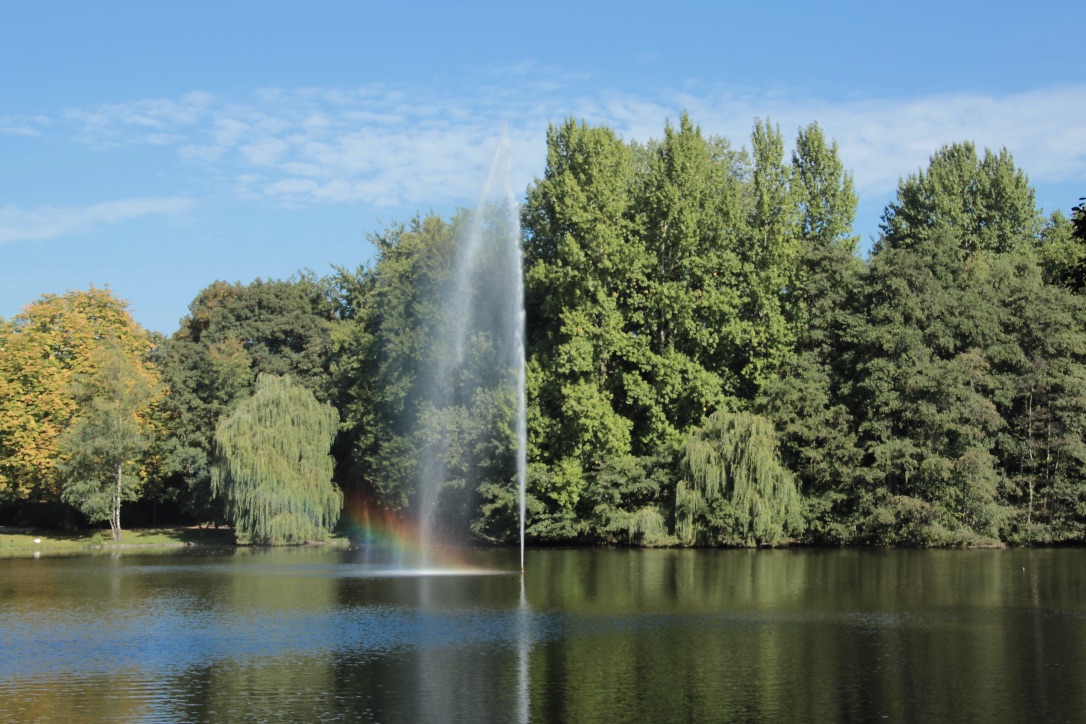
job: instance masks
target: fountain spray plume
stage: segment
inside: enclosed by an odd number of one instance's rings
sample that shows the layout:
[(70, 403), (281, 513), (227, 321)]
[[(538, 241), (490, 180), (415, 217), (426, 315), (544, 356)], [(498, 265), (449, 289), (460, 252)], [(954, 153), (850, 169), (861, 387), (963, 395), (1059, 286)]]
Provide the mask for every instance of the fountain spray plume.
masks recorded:
[[(439, 418), (448, 410), (475, 410), (475, 396), (484, 391), (499, 390), (514, 396), (515, 420), (499, 421), (510, 426), (515, 434), (521, 573), (524, 567), (524, 527), (526, 492), (526, 437), (525, 321), (519, 209), (512, 187), (512, 156), (508, 136), (503, 133), (493, 157), (480, 198), (456, 240), (455, 269), (443, 299), (443, 320), (436, 349), (430, 399), (436, 424), (427, 433), (429, 443), (421, 457), (422, 478), (419, 482), (420, 541), (424, 550), (431, 544), (442, 497), (450, 482), (446, 467), (454, 431), (445, 428)], [(458, 484), (475, 490), (479, 480), (458, 480)]]

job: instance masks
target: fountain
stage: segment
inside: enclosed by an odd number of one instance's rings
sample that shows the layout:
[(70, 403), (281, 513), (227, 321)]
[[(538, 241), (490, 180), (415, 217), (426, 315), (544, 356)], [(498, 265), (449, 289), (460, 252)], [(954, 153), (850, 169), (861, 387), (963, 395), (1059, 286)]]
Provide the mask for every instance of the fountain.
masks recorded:
[[(435, 533), (441, 500), (450, 476), (445, 468), (451, 432), (442, 427), (442, 412), (473, 406), (477, 392), (498, 390), (513, 397), (515, 420), (517, 496), (519, 511), (520, 569), (524, 569), (524, 530), (526, 491), (526, 437), (525, 321), (519, 209), (512, 187), (512, 158), (508, 138), (503, 134), (495, 151), (479, 201), (458, 231), (453, 276), (443, 295), (443, 315), (434, 367), (427, 376), (432, 382), (429, 397), (438, 423), (426, 435), (431, 442), (422, 454), (418, 498), (419, 544), (426, 564), (436, 542)], [(474, 486), (478, 481), (467, 480), (465, 486)]]

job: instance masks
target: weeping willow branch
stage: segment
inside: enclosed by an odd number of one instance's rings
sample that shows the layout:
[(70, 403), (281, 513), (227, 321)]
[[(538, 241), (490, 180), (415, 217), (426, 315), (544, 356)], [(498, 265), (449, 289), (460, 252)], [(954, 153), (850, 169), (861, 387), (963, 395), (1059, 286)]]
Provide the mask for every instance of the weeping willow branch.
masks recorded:
[(317, 401), (310, 391), (292, 383), (291, 378), (261, 375), (252, 396), (221, 421), (215, 432), (216, 458), (212, 473), (212, 487), (215, 494), (226, 499), (229, 513), (234, 521), (236, 538), (243, 544), (293, 544), (326, 538), (338, 520), (342, 507), (342, 493), (331, 481), (334, 463), (329, 451), (339, 419), (336, 409)]
[(702, 542), (733, 542), (745, 545), (777, 545), (787, 542), (790, 535), (802, 529), (801, 499), (792, 476), (780, 461), (776, 434), (770, 421), (761, 416), (743, 412), (733, 413), (721, 410), (709, 417), (701, 427), (693, 431), (684, 444), (682, 455), (682, 470), (685, 478), (676, 488), (676, 534), (687, 544)]

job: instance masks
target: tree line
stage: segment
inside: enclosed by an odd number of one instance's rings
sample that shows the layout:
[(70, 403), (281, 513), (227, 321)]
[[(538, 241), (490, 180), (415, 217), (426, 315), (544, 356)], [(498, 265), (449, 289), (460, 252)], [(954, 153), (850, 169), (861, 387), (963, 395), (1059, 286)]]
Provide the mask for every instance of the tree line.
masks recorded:
[[(646, 145), (624, 141), (610, 128), (568, 120), (548, 130), (546, 168), (528, 189), (521, 213), (527, 335), (529, 537), (535, 541), (646, 545), (973, 545), (1081, 542), (1086, 536), (1086, 209), (1043, 216), (1027, 178), (1009, 153), (957, 142), (936, 150), (926, 167), (901, 179), (869, 257), (861, 259), (852, 226), (857, 198), (836, 146), (816, 123), (799, 130), (791, 149), (769, 119), (756, 122), (747, 148), (707, 135), (685, 115)], [(376, 257), (362, 267), (247, 284), (215, 282), (199, 293), (177, 331), (168, 338), (142, 330), (107, 289), (45, 296), (0, 325), (0, 515), (10, 521), (62, 524), (108, 520), (119, 537), (122, 501), (135, 516), (156, 508), (177, 521), (234, 525), (239, 542), (296, 542), (324, 537), (335, 527), (345, 497), (405, 518), (418, 511), (420, 474), (438, 455), (444, 481), (438, 510), (446, 532), (484, 540), (511, 541), (517, 528), (515, 396), (506, 383), (463, 369), (435, 380), (446, 292), (459, 236), (472, 221), (465, 213), (420, 217), (371, 235)], [(497, 342), (481, 333), (472, 337), (468, 357), (491, 359)], [(435, 406), (434, 385), (453, 390)]]

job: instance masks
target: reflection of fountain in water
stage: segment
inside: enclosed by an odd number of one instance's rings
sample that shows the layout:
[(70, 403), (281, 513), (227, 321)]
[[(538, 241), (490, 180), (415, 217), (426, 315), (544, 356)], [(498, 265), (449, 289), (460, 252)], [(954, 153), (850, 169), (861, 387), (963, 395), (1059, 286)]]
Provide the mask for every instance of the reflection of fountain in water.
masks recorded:
[[(519, 212), (512, 186), (512, 156), (508, 139), (503, 135), (495, 152), (479, 203), (471, 214), (465, 230), (457, 237), (454, 277), (442, 300), (443, 322), (437, 343), (429, 397), (435, 414), (459, 407), (470, 410), (472, 390), (459, 387), (463, 379), (475, 380), (478, 387), (489, 385), (515, 396), (512, 426), (516, 443), (516, 477), (519, 512), (520, 566), (523, 572), (526, 463), (525, 317)], [(425, 568), (432, 565), (442, 492), (449, 480), (445, 466), (450, 447), (449, 432), (439, 424), (429, 433), (432, 443), (425, 448), (420, 461), (418, 538)], [(471, 491), (478, 487), (478, 480), (462, 481)]]
[[(546, 613), (532, 609), (526, 590), (527, 577), (507, 574), (492, 578), (424, 577), (396, 582), (400, 590), (414, 596), (410, 606), (414, 640), (419, 643), (411, 653), (414, 709), (409, 718), (418, 721), (490, 721), (526, 724), (532, 720), (532, 654)], [(513, 551), (503, 551), (500, 560), (510, 560)], [(496, 564), (497, 556), (486, 558)]]
[[(469, 565), (470, 556), (457, 557), (457, 549), (442, 543), (442, 494), (450, 480), (444, 465), (450, 449), (449, 436), (438, 419), (430, 430), (415, 430), (429, 442), (420, 455), (416, 521), (410, 522), (362, 504), (352, 517), (363, 532), (359, 564), (342, 574), (345, 578), (403, 578), (395, 584), (417, 595), (412, 626), (420, 629), (421, 648), (411, 654), (417, 694), (410, 700), (420, 721), (471, 720), (470, 702), (484, 700), (504, 710), (501, 716), (490, 720), (528, 722), (530, 714), (529, 658), (532, 642), (532, 622), (521, 575), (519, 603), (510, 616), (495, 616), (496, 634), (513, 644), (509, 653), (517, 658), (513, 667), (506, 658), (492, 660), (497, 666), (489, 674), (463, 667), (461, 651), (444, 639), (445, 622), (456, 577), (511, 572)], [(453, 279), (442, 299), (441, 325), (435, 339), (433, 368), (419, 371), (421, 378), (431, 380), (427, 391), (430, 410), (439, 415), (446, 410), (471, 409), (470, 392), (458, 384), (464, 378), (491, 384), (513, 418), (500, 421), (516, 437), (516, 504), (519, 512), (520, 572), (524, 571), (526, 444), (525, 318), (519, 210), (513, 193), (509, 141), (502, 137), (494, 156), (481, 198), (456, 241)], [(500, 698), (479, 691), (500, 678), (504, 682)], [(463, 482), (473, 490), (480, 481), (468, 480)], [(515, 688), (505, 677), (515, 672)]]
[[(520, 578), (520, 595), (517, 614), (517, 721), (521, 724), (526, 724), (530, 719), (529, 657), (531, 646), (531, 612), (527, 601), (525, 589), (525, 579), (523, 574)], [(520, 566), (523, 572), (523, 553)]]

